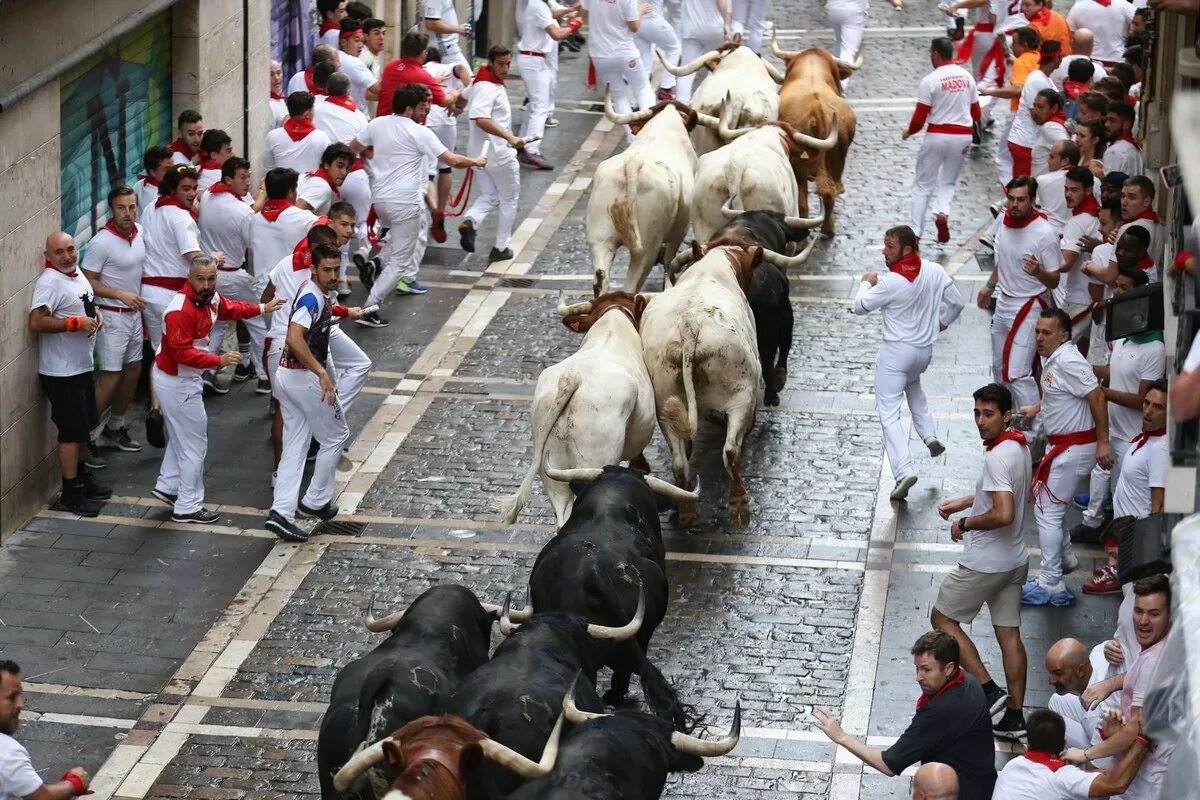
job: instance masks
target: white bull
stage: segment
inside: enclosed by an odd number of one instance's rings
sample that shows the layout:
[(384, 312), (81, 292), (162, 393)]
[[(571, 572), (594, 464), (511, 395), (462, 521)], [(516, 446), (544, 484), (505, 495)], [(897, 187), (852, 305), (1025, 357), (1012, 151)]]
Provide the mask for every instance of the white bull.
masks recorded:
[[(670, 447), (676, 485), (686, 489), (692, 486), (688, 454), (703, 410), (722, 412), (727, 421), (723, 457), (730, 480), (729, 514), (732, 525), (747, 525), (750, 515), (748, 496), (741, 475), (741, 453), (744, 439), (755, 420), (761, 376), (755, 325), (746, 294), (754, 267), (762, 258), (762, 249), (722, 246), (713, 248), (685, 272), (674, 285), (652, 298), (643, 314), (640, 328), (646, 365), (653, 385), (660, 426)], [(697, 521), (693, 502), (679, 503), (680, 526)]]
[[(730, 118), (731, 127), (755, 126), (778, 118), (780, 105), (778, 85), (783, 82), (784, 75), (745, 45), (731, 49), (708, 51), (688, 64), (677, 67), (670, 65), (661, 50), (657, 50), (659, 59), (665, 69), (678, 76), (694, 73), (711, 62), (720, 60), (714, 69), (694, 91), (691, 98), (691, 107), (699, 113), (719, 118), (729, 96), (735, 113)], [(720, 147), (725, 143), (713, 126), (706, 126), (693, 129), (691, 136), (697, 155), (703, 155)]]
[[(570, 330), (587, 333), (577, 353), (543, 371), (539, 377), (532, 405), (533, 461), (518, 491), (503, 505), (502, 518), (512, 524), (528, 501), (535, 475), (540, 475), (560, 528), (570, 516), (575, 497), (568, 484), (547, 478), (544, 471), (547, 466), (557, 470), (600, 467), (629, 459), (634, 467), (649, 471), (642, 453), (652, 438), (655, 419), (654, 391), (642, 354), (638, 323), (647, 298), (619, 291), (584, 303), (558, 308)], [(691, 497), (663, 481), (647, 476), (647, 483), (658, 493), (685, 500)]]
[[(605, 113), (616, 124), (643, 124), (628, 149), (607, 159), (597, 167), (586, 209), (586, 232), (594, 276), (593, 290), (596, 297), (609, 291), (609, 275), (617, 250), (623, 246), (629, 250), (629, 265), (624, 288), (632, 293), (639, 290), (653, 266), (665, 252), (664, 262), (674, 256), (686, 233), (697, 158), (688, 137), (688, 126), (696, 124), (697, 117), (683, 104), (664, 104), (629, 114), (618, 114), (611, 109), (610, 93), (606, 90)], [(714, 117), (704, 122), (716, 127), (718, 120)]]

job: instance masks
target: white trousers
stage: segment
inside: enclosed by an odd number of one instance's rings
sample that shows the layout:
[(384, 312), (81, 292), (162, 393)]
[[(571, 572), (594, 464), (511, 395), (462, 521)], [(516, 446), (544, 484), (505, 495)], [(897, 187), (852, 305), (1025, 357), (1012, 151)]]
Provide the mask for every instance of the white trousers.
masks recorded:
[[(1033, 374), (1033, 365), (1036, 352), (1035, 325), (1043, 305), (1035, 298), (1017, 298), (999, 292), (995, 293), (996, 307), (991, 326), (993, 377), (996, 382), (1005, 384), (1011, 390), (1016, 408), (1038, 402), (1039, 389)], [(1027, 306), (1027, 310), (1019, 326), (1014, 331), (1014, 324), (1019, 314)]]
[(353, 402), (361, 392), (373, 362), (350, 336), (343, 331), (340, 325), (336, 324), (330, 328), (329, 345), (329, 358), (336, 374), (336, 387), (343, 414), (347, 414)]
[(495, 247), (502, 250), (509, 246), (515, 221), (520, 190), (519, 164), (512, 152), (501, 154), (493, 150), (489, 154), (487, 167), (474, 171), (476, 196), (464, 216), (471, 219), (477, 228), (492, 211), (497, 211), (497, 227)]
[(171, 376), (154, 366), (151, 375), (152, 388), (159, 402), (164, 418), (168, 440), (155, 486), (161, 492), (177, 495), (173, 513), (180, 515), (193, 513), (201, 509), (204, 496), (203, 476), (207, 447), (207, 416), (203, 401), (203, 386), (199, 376)]
[[(669, 63), (675, 66), (679, 66), (682, 49), (682, 45), (675, 31), (660, 13), (643, 16), (638, 32), (635, 37), (635, 43), (638, 48), (641, 62), (648, 76), (652, 73), (655, 60), (653, 49), (656, 44), (661, 48)], [(664, 68), (660, 77), (660, 88), (671, 90), (676, 86), (676, 77)]]
[(557, 78), (550, 83), (550, 111), (552, 114), (556, 107), (556, 101), (557, 79), (560, 53), (558, 44), (557, 41), (547, 54), (546, 59)]
[(826, 23), (832, 28), (836, 44), (835, 56), (849, 62), (854, 60), (862, 46), (867, 16), (866, 8), (856, 6), (830, 3), (826, 5), (824, 11)]
[(520, 136), (527, 141), (534, 136), (540, 140), (526, 144), (525, 151), (533, 156), (540, 153), (541, 138), (545, 133), (545, 123), (549, 119), (552, 106), (552, 87), (556, 81), (556, 73), (545, 57), (538, 56), (518, 55), (520, 73), (524, 82), (529, 102)]
[[(593, 57), (592, 61), (595, 68), (598, 86), (611, 88), (613, 110), (619, 114), (629, 113), (632, 109), (629, 97), (632, 92), (639, 110), (651, 108), (655, 102), (654, 94), (650, 85), (648, 68), (640, 58), (612, 57)], [(632, 142), (633, 135), (626, 125), (626, 139)], [(685, 79), (680, 77), (677, 86), (682, 87)]]
[(405, 277), (415, 277), (426, 248), (429, 223), (424, 200), (417, 203), (396, 203), (392, 202), (376, 203), (375, 208), (379, 224), (388, 228), (388, 233), (379, 255), (383, 269), (376, 278), (365, 304), (369, 306), (382, 303), (394, 289), (398, 279)]
[[(723, 42), (723, 31), (717, 29), (715, 33), (711, 32), (704, 36), (695, 38), (687, 37), (681, 39), (681, 63), (689, 63), (706, 52), (718, 48)], [(706, 71), (703, 67), (700, 71), (684, 76), (678, 76), (676, 86), (676, 98), (682, 103), (690, 103), (697, 76)]]
[(971, 136), (960, 134), (928, 133), (924, 135), (916, 162), (912, 193), (912, 221), (913, 229), (919, 237), (923, 235), (926, 212), (929, 201), (933, 197), (935, 214), (948, 214), (955, 192), (955, 186), (967, 152), (971, 145)]
[(142, 284), (141, 295), (146, 303), (142, 313), (148, 339), (154, 352), (158, 350), (161, 341), (163, 330), (163, 318), (166, 308), (173, 300), (176, 291), (156, 286)]
[(1079, 478), (1091, 468), (1095, 461), (1095, 443), (1070, 446), (1052, 461), (1045, 485), (1035, 487), (1033, 502), (1041, 552), (1041, 570), (1038, 580), (1044, 587), (1053, 590), (1061, 584), (1063, 561), (1072, 551), (1071, 538), (1064, 533), (1063, 522), (1067, 507), (1079, 483)]
[(743, 33), (743, 44), (757, 53), (761, 53), (765, 36), (766, 22), (769, 11), (770, 0), (732, 0), (732, 16), (731, 33)]
[(932, 356), (932, 346), (919, 347), (897, 342), (883, 342), (880, 348), (875, 374), (876, 405), (884, 435), (885, 449), (896, 481), (914, 472), (913, 462), (908, 445), (908, 437), (901, 422), (901, 403), (906, 397), (913, 420), (913, 426), (921, 439), (936, 435), (935, 423), (919, 379), (928, 366)]
[[(257, 304), (261, 302), (261, 298), (265, 283), (260, 284), (260, 279), (243, 269), (235, 271), (217, 271), (217, 291), (223, 297)], [(243, 320), (250, 335), (252, 354), (263, 352), (269, 317), (261, 314)], [(219, 353), (224, 338), (227, 320), (216, 320), (213, 325), (210, 335), (210, 352)], [(256, 358), (250, 358), (258, 379), (266, 379)]]
[(369, 248), (367, 237), (366, 221), (371, 207), (371, 193), (368, 175), (365, 169), (349, 172), (340, 188), (342, 199), (350, 203), (355, 207), (356, 217), (355, 231), (349, 243), (349, 252), (352, 254), (362, 248)]
[(1015, 117), (1015, 113), (1011, 112), (1008, 107), (1004, 105), (1002, 99), (1000, 107), (993, 106), (993, 117), (998, 114), (1003, 115), (1002, 123), (1002, 131), (997, 138), (998, 145), (996, 151), (995, 161), (998, 171), (998, 176), (1001, 186), (1005, 186), (1012, 179), (1014, 166), (1011, 154), (1007, 146), (1007, 142)]
[(277, 370), (275, 395), (279, 402), (283, 419), (283, 447), (278, 469), (273, 501), (271, 509), (290, 521), (294, 521), (309, 443), (314, 437), (320, 446), (307, 491), (302, 499), (306, 507), (317, 509), (332, 500), (336, 470), (342, 449), (348, 438), (348, 431), (341, 405), (336, 401), (332, 404), (324, 402), (318, 377), (307, 369), (281, 368)]
[(1091, 470), (1089, 482), (1089, 505), (1083, 516), (1084, 524), (1097, 528), (1101, 526), (1104, 518), (1103, 505), (1119, 479), (1121, 464), (1132, 443), (1110, 436), (1110, 445), (1114, 461), (1112, 470), (1105, 469), (1097, 463)]

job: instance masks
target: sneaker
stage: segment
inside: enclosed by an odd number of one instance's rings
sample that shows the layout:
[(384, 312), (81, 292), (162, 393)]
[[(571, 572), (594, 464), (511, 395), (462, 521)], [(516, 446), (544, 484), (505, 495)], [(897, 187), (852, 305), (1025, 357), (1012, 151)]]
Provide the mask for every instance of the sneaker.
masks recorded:
[(265, 528), (273, 533), (278, 537), (285, 540), (295, 542), (304, 542), (308, 541), (308, 535), (305, 531), (272, 510), (264, 524)]
[(228, 393), (229, 389), (221, 385), (218, 381), (215, 372), (211, 370), (207, 370), (202, 373), (202, 381), (205, 393), (210, 394), (223, 395)]
[(352, 292), (352, 288), (349, 279), (340, 279), (337, 287), (336, 295), (340, 300), (350, 296)]
[(422, 295), (428, 292), (428, 288), (419, 282), (414, 278), (400, 278), (396, 284), (395, 291), (402, 294)]
[(1118, 578), (1116, 567), (1109, 565), (1099, 569), (1092, 579), (1083, 584), (1082, 591), (1087, 594), (1094, 595), (1114, 595), (1122, 593), (1122, 588)]
[(1004, 203), (1001, 201), (997, 201), (989, 206), (989, 210), (993, 218), (997, 218), (1004, 209)]
[(944, 453), (946, 448), (934, 435), (926, 438), (922, 441), (928, 449), (931, 456), (936, 458)]
[(312, 462), (316, 459), (320, 449), (320, 443), (314, 439), (310, 441), (310, 444), (306, 456), (306, 462)]
[(434, 241), (438, 243), (443, 243), (447, 240), (447, 236), (444, 219), (445, 215), (444, 211), (434, 211), (432, 220), (430, 234)]
[(1064, 575), (1073, 573), (1080, 567), (1080, 560), (1072, 553), (1066, 553), (1063, 558), (1062, 571)]
[(165, 428), (163, 416), (160, 409), (150, 409), (145, 420), (146, 432), (146, 437), (149, 444), (157, 448), (164, 448), (166, 443)]
[(935, 224), (937, 232), (937, 243), (948, 243), (950, 240), (950, 232), (948, 224), (948, 215), (944, 213), (939, 213), (935, 215)]
[(202, 508), (194, 512), (187, 514), (172, 513), (172, 522), (178, 523), (195, 524), (210, 524), (220, 520), (220, 515), (205, 508)]
[(155, 488), (151, 490), (151, 495), (169, 507), (173, 508), (177, 500), (178, 495)]
[(1085, 523), (1082, 523), (1071, 529), (1069, 536), (1071, 543), (1092, 544), (1096, 544), (1100, 542), (1102, 534), (1102, 528), (1098, 526), (1094, 527), (1090, 526)]
[(111, 487), (98, 482), (91, 475), (85, 475), (82, 479), (83, 492), (86, 499), (96, 501), (102, 501), (110, 499), (113, 495), (113, 491)]
[(247, 363), (241, 363), (236, 366), (231, 379), (233, 383), (240, 383), (248, 381), (254, 378), (256, 374), (254, 367)]
[(255, 389), (255, 394), (266, 395), (271, 393), (271, 387), (269, 379), (262, 378), (257, 381), (257, 385)]
[(989, 690), (985, 690), (985, 701), (989, 710), (989, 715), (994, 715), (1000, 712), (1004, 708), (1009, 696), (1008, 691), (997, 685)]
[(1015, 742), (1026, 737), (1025, 721), (1022, 710), (1008, 709), (1000, 721), (993, 724), (993, 734), (997, 738)]
[(375, 265), (373, 261), (368, 258), (368, 254), (363, 250), (359, 250), (353, 254), (352, 259), (357, 269), (360, 282), (369, 293), (374, 284), (375, 272)]
[(97, 470), (107, 468), (107, 461), (101, 457), (96, 443), (89, 440), (86, 449), (84, 459), (84, 465), (89, 469)]
[(952, 33), (951, 38), (955, 41), (961, 41), (965, 35), (965, 19), (962, 17), (956, 17), (955, 23), (955, 27)]
[(659, 102), (671, 102), (676, 98), (673, 89), (660, 87), (657, 91), (656, 100)]
[(1073, 496), (1073, 504), (1078, 508), (1086, 511), (1090, 503), (1090, 492), (1083, 492)]
[(549, 171), (554, 169), (553, 165), (546, 162), (539, 154), (522, 152), (518, 154), (518, 162), (523, 165), (528, 166), (540, 171)]
[(916, 475), (910, 474), (897, 481), (890, 495), (891, 501), (904, 501), (909, 491), (918, 480)]
[(462, 222), (458, 227), (460, 238), (460, 245), (463, 250), (470, 253), (475, 253), (476, 233), (474, 224), (472, 220), (468, 219)]
[(1021, 589), (1021, 601), (1023, 605), (1065, 607), (1073, 604), (1075, 598), (1062, 582), (1052, 591), (1043, 586), (1037, 579), (1030, 579)]
[(545, 123), (545, 127), (548, 128), (558, 127), (560, 123), (556, 118), (551, 118), (546, 119), (548, 120)]
[(339, 508), (330, 501), (318, 508), (310, 508), (301, 501), (298, 504), (297, 509), (298, 513), (308, 517), (327, 521), (337, 516)]
[(83, 494), (80, 487), (76, 487), (69, 491), (63, 491), (52, 506), (52, 510), (65, 511), (83, 517), (89, 518), (98, 516), (102, 508), (103, 504), (97, 501), (87, 499)]
[(389, 322), (380, 316), (378, 312), (373, 312), (355, 320), (355, 324), (365, 327), (374, 328), (382, 328), (388, 326)]
[(493, 247), (489, 254), (488, 260), (489, 264), (502, 261), (508, 261), (514, 259), (514, 253), (510, 248), (500, 249)]
[(989, 249), (994, 250), (995, 246), (994, 239), (990, 234), (985, 234), (980, 236), (978, 241), (981, 246)]
[(100, 437), (102, 442), (107, 446), (115, 448), (125, 452), (139, 452), (143, 449), (141, 445), (129, 436), (127, 425), (117, 429), (105, 427), (102, 432)]

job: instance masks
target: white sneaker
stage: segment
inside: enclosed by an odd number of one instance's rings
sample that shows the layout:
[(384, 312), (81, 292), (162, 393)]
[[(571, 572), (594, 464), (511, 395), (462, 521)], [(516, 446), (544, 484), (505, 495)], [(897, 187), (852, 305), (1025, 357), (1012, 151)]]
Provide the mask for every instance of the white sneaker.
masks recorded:
[(277, 481), (278, 476), (277, 472), (273, 472), (271, 478), (270, 484), (272, 488), (275, 488)]

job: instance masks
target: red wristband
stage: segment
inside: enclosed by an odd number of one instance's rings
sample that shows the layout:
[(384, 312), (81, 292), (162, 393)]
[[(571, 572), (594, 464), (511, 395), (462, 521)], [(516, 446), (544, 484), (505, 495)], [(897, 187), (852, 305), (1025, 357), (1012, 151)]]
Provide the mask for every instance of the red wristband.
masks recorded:
[(1182, 250), (1176, 254), (1173, 264), (1174, 270), (1178, 272), (1184, 272), (1188, 260), (1194, 256), (1191, 250)]
[(82, 327), (84, 318), (79, 316), (70, 316), (65, 319), (65, 330), (68, 332), (74, 332), (79, 331)]
[(73, 787), (75, 796), (79, 796), (93, 794), (91, 790), (87, 789), (82, 779), (77, 775), (71, 772), (66, 772), (59, 780), (69, 782)]
[(576, 32), (582, 27), (583, 23), (581, 19), (576, 18), (572, 20), (568, 23), (568, 27), (572, 32)]
[(344, 318), (349, 315), (349, 307), (339, 304), (331, 304), (331, 313), (333, 317)]

